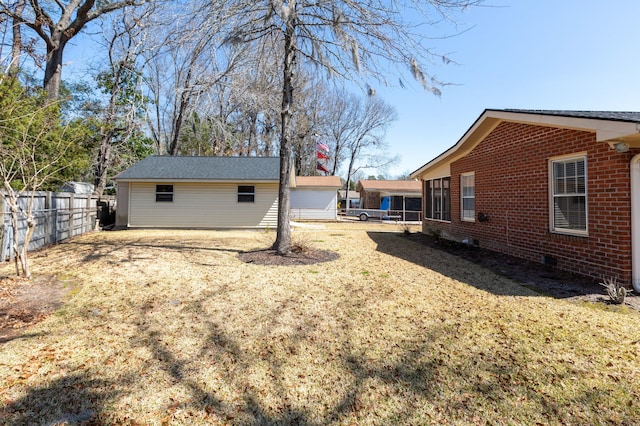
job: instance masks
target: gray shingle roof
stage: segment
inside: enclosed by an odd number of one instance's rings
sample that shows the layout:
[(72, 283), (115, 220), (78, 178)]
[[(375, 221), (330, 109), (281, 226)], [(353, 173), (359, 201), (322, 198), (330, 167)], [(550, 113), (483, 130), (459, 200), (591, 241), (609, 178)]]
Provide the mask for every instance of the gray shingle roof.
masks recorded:
[(117, 175), (115, 179), (125, 180), (152, 179), (193, 180), (266, 181), (279, 181), (279, 173), (280, 159), (275, 157), (204, 157), (170, 156), (150, 156), (133, 165), (133, 166)]
[(571, 117), (620, 121), (635, 122), (640, 123), (640, 112), (614, 111), (579, 111), (557, 110), (539, 110), (517, 109), (504, 109), (503, 111), (509, 112), (546, 115)]

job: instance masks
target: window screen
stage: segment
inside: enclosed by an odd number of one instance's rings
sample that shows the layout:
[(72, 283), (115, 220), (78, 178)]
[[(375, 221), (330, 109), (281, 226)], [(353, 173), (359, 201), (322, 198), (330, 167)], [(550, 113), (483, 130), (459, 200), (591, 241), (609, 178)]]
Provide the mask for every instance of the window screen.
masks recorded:
[(431, 219), (450, 221), (450, 177), (442, 178), (425, 181), (424, 218)]
[(560, 231), (566, 230), (570, 231), (587, 232), (586, 173), (586, 161), (585, 157), (579, 157), (570, 159), (556, 160), (552, 161), (552, 211), (551, 218), (553, 230)]

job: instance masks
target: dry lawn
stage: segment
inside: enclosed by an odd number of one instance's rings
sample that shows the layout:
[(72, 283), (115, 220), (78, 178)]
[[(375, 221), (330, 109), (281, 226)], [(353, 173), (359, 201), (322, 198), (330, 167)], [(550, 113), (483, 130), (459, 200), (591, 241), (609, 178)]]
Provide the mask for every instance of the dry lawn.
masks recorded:
[[(338, 252), (339, 259), (326, 263), (302, 266), (264, 266), (240, 262), (237, 253), (268, 246), (274, 240), (274, 233), (227, 231), (138, 231), (104, 232), (84, 236), (35, 254), (32, 258), (35, 274), (54, 276), (74, 287), (61, 309), (17, 338), (0, 345), (0, 424), (361, 424), (635, 424), (640, 418), (640, 313), (630, 310), (616, 312), (544, 297), (466, 261), (401, 238), (398, 225), (329, 224), (326, 229), (296, 229), (294, 234), (321, 249)], [(0, 275), (11, 275), (11, 264), (0, 268)]]

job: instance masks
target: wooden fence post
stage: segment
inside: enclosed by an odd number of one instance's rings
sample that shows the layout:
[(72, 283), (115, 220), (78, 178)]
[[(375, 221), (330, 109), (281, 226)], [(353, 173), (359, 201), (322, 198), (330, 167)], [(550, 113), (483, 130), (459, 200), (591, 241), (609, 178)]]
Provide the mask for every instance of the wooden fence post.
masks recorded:
[(69, 202), (69, 234), (68, 238), (69, 238), (73, 237), (74, 229), (74, 214), (75, 200), (74, 193), (70, 193)]
[(45, 229), (44, 230), (44, 236), (45, 244), (50, 244), (52, 241), (52, 236), (51, 232), (52, 228), (51, 220), (52, 212), (52, 193), (48, 190), (45, 195), (44, 210), (44, 219), (45, 217), (44, 225)]
[(86, 212), (85, 210), (86, 225), (85, 230), (84, 228), (83, 233), (93, 229), (92, 224), (90, 213), (91, 213), (91, 195), (87, 193), (85, 202), (85, 206)]

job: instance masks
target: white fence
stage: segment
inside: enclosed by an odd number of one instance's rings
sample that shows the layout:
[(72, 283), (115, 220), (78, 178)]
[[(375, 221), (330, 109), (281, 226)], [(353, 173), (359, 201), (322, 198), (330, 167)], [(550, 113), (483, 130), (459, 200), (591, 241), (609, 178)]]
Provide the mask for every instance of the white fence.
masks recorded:
[[(36, 224), (34, 232), (28, 247), (29, 251), (41, 248), (96, 229), (97, 215), (97, 199), (89, 194), (59, 193), (41, 191), (35, 193), (33, 213)], [(8, 208), (4, 200), (0, 198), (0, 261), (13, 258), (14, 253), (11, 249), (14, 238), (18, 238), (19, 243), (23, 243), (27, 230), (26, 219), (21, 215), (17, 231), (13, 229)], [(20, 198), (19, 203), (26, 211), (30, 195), (26, 194)]]

